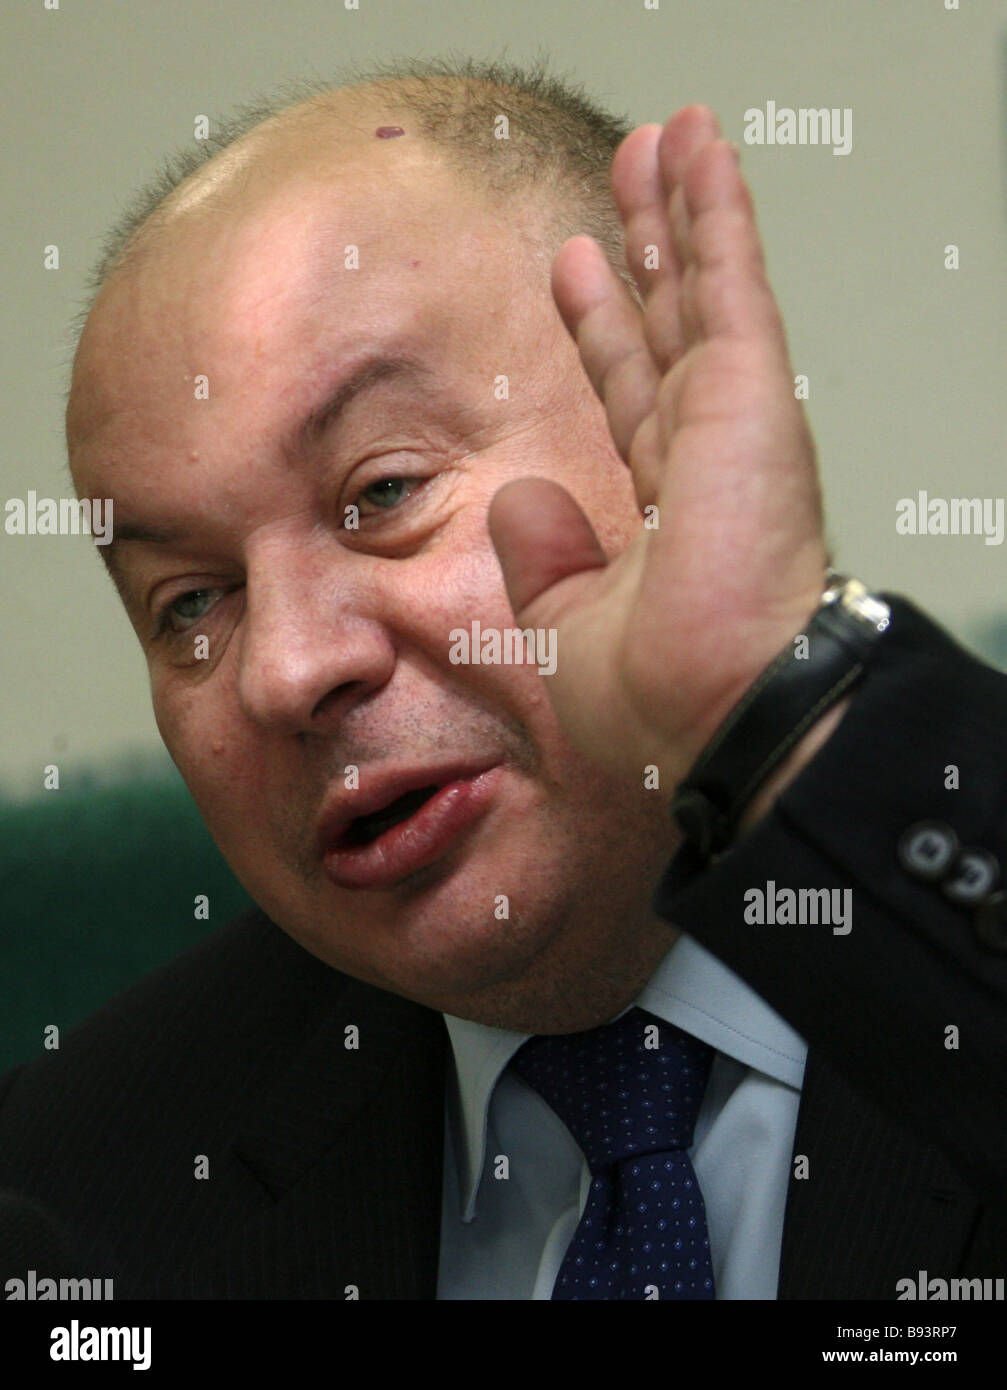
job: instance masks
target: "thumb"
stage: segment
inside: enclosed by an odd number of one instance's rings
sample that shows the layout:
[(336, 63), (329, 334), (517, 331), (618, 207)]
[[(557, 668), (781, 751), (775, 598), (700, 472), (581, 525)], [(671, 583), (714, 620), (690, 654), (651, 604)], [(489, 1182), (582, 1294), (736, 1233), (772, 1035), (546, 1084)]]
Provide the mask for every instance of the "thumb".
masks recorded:
[[(541, 477), (510, 481), (496, 492), (489, 510), (488, 522), (490, 535), (500, 561), (512, 609), (518, 616), (559, 581), (585, 571), (607, 567), (608, 561), (589, 520), (575, 499), (559, 484)], [(548, 615), (550, 621), (560, 615), (555, 612)]]

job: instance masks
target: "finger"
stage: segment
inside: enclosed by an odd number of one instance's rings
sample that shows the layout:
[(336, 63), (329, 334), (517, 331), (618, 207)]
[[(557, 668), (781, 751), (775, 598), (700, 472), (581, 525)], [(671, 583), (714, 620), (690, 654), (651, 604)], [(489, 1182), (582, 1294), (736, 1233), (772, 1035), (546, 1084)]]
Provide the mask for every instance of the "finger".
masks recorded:
[(706, 106), (695, 104), (680, 110), (666, 122), (658, 141), (657, 152), (658, 173), (662, 188), (679, 272), (683, 273), (694, 257), (690, 234), (689, 219), (683, 192), (685, 173), (694, 157), (720, 137), (720, 127), (714, 112)]
[(605, 409), (615, 446), (628, 463), (633, 438), (642, 420), (652, 410), (661, 375), (655, 366), (643, 329), (643, 316), (622, 279), (615, 272), (597, 243), (590, 237), (580, 235), (565, 242), (554, 260), (552, 282), (556, 305), (579, 350), (586, 373)]
[(637, 128), (621, 143), (613, 159), (611, 178), (613, 192), (624, 226), (624, 241), (627, 263), (632, 272), (646, 307), (644, 330), (656, 362), (662, 373), (678, 358), (683, 347), (678, 311), (678, 289), (679, 265), (668, 217), (667, 198), (657, 159), (657, 147), (662, 131), (661, 125), (651, 124)]
[[(556, 482), (538, 477), (511, 481), (498, 490), (491, 503), (488, 520), (490, 534), (500, 562), (513, 612), (518, 619), (552, 586), (573, 575), (605, 567), (608, 561), (589, 520), (571, 495)], [(560, 611), (554, 610), (541, 618), (545, 621), (556, 620)]]
[(781, 317), (765, 273), (765, 263), (751, 196), (742, 176), (736, 150), (729, 142), (718, 139), (692, 159), (683, 180), (683, 196), (689, 223), (689, 240), (695, 268), (693, 309), (703, 335), (763, 340), (786, 356), (787, 350)]

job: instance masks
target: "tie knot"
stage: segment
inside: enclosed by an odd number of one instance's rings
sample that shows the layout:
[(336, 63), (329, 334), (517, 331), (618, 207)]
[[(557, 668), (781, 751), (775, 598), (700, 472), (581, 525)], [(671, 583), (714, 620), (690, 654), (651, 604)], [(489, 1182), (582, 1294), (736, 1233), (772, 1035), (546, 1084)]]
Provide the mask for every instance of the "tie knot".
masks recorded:
[(585, 1155), (593, 1174), (630, 1156), (689, 1148), (714, 1052), (707, 1044), (635, 1006), (614, 1022), (577, 1034), (529, 1038), (509, 1065), (538, 1092), (564, 1122)]

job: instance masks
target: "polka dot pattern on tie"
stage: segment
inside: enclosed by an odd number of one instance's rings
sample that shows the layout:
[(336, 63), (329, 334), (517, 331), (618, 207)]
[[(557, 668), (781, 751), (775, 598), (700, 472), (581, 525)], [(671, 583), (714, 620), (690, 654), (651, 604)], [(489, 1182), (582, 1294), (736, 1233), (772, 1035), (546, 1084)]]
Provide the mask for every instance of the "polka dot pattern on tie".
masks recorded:
[(586, 1207), (561, 1267), (552, 1299), (642, 1300), (653, 1297), (679, 1299), (712, 1299), (715, 1294), (704, 1201), (688, 1154), (712, 1059), (712, 1049), (701, 1041), (636, 1007), (612, 1023), (578, 1034), (531, 1038), (515, 1055), (510, 1067), (538, 1092), (563, 1121), (584, 1153), (593, 1177)]

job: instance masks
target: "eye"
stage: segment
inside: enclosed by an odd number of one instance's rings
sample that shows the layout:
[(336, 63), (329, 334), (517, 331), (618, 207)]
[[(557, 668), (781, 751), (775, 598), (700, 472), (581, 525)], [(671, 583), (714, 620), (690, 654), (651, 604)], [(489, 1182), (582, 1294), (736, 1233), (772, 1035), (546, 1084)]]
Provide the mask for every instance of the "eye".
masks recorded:
[(200, 620), (208, 610), (208, 600), (223, 593), (222, 589), (208, 589), (186, 591), (167, 603), (160, 611), (156, 636), (166, 632), (177, 633), (187, 631), (190, 625)]
[(407, 477), (396, 475), (390, 475), (372, 482), (357, 494), (356, 502), (362, 515), (373, 514), (364, 511), (363, 503), (367, 503), (377, 511), (389, 511), (395, 508), (425, 482), (425, 479)]

